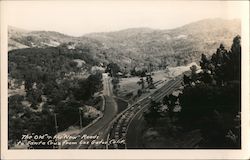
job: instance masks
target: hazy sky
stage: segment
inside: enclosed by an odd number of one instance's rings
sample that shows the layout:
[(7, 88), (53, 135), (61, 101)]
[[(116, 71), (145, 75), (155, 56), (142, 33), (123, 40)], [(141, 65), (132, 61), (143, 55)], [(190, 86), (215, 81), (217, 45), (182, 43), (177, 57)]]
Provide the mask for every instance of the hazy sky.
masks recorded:
[(158, 29), (169, 29), (181, 26), (186, 24), (192, 22), (206, 18), (224, 18), (226, 19), (241, 18), (241, 12), (240, 3), (236, 1), (192, 1), (123, 1), (118, 1), (36, 1), (5, 1), (4, 6), (8, 21), (8, 25), (10, 25), (30, 30), (49, 30), (61, 32), (70, 35), (80, 36), (86, 33), (95, 32), (102, 32), (118, 30), (129, 28), (142, 27), (148, 27)]

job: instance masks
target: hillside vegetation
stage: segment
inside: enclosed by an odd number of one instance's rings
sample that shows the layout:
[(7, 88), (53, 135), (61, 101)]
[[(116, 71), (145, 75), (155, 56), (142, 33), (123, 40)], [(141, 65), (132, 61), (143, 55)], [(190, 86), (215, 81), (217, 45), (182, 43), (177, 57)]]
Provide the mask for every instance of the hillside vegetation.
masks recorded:
[[(8, 55), (9, 81), (9, 89), (16, 90), (23, 87), (23, 92), (26, 94), (14, 94), (9, 96), (8, 106), (9, 130), (8, 129), (9, 147), (14, 147), (17, 142), (18, 144), (23, 134), (48, 134), (52, 136), (66, 129), (71, 126), (79, 126), (81, 123), (84, 127), (93, 120), (93, 117), (82, 117), (82, 123), (79, 119), (79, 114), (83, 115), (87, 111), (86, 104), (90, 105), (94, 105), (98, 103), (94, 97), (94, 94), (102, 89), (102, 75), (97, 72), (94, 74), (89, 74), (89, 69), (97, 63), (91, 56), (88, 50), (83, 50), (69, 49), (62, 47), (50, 47), (46, 48), (29, 48), (14, 50), (10, 51)], [(54, 146), (50, 145), (48, 146), (33, 146), (37, 148), (51, 148)]]
[(57, 46), (62, 45), (75, 48), (88, 48), (93, 56), (104, 63), (113, 62), (119, 63), (121, 66), (131, 68), (137, 65), (143, 66), (152, 63), (155, 68), (161, 67), (163, 65), (177, 66), (189, 63), (194, 61), (198, 61), (201, 54), (212, 55), (214, 49), (222, 42), (227, 49), (230, 47), (230, 42), (233, 37), (241, 34), (241, 27), (240, 20), (206, 19), (186, 25), (178, 28), (167, 30), (161, 30), (146, 28), (133, 28), (114, 32), (96, 33), (87, 34), (80, 37), (74, 37), (55, 32), (39, 31), (31, 32), (9, 27), (9, 50), (30, 47), (35, 47), (42, 48), (50, 46)]
[[(240, 35), (240, 20), (208, 19), (196, 22), (175, 29), (167, 30), (159, 30), (147, 28), (136, 28), (123, 30), (114, 32), (86, 34), (80, 37), (74, 37), (51, 31), (29, 31), (20, 29), (13, 27), (9, 27), (8, 78), (8, 87), (12, 94), (9, 93), (8, 109), (9, 139), (9, 147), (13, 147), (20, 139), (23, 134), (29, 134), (34, 133), (55, 135), (56, 133), (64, 130), (73, 125), (81, 125), (85, 126), (91, 122), (94, 118), (88, 117), (82, 118), (82, 122), (80, 122), (79, 115), (87, 112), (86, 105), (90, 105), (94, 106), (98, 102), (95, 97), (96, 93), (102, 90), (102, 72), (106, 70), (113, 79), (112, 81), (114, 94), (119, 86), (119, 77), (139, 76), (140, 80), (139, 84), (144, 91), (144, 84), (147, 80), (148, 85), (154, 88), (152, 77), (145, 73), (157, 70), (165, 70), (167, 66), (175, 67), (188, 64), (194, 61), (198, 62), (201, 56), (210, 62), (206, 65), (221, 63), (213, 60), (227, 61), (220, 54), (214, 54), (214, 49), (218, 47), (220, 43), (223, 43), (221, 50), (225, 51), (225, 57), (233, 56), (228, 53), (233, 53), (233, 46), (229, 52), (231, 41), (236, 35)], [(203, 80), (205, 84), (210, 86), (204, 90), (204, 94), (211, 89), (216, 93), (218, 97), (225, 96), (230, 98), (231, 94), (220, 94), (219, 90), (225, 86), (233, 88), (225, 88), (225, 93), (236, 93), (239, 82), (236, 83), (232, 80), (239, 80), (229, 73), (236, 73), (240, 69), (236, 67), (231, 72), (231, 68), (226, 65), (222, 67), (205, 68), (209, 66), (201, 66), (204, 71), (207, 70), (215, 76), (209, 79), (205, 73), (201, 75), (197, 75), (199, 82)], [(199, 88), (196, 90), (188, 81), (183, 92), (186, 94), (184, 98), (197, 93), (197, 97), (202, 95)], [(188, 109), (189, 105), (188, 99), (182, 99), (183, 112), (193, 112)], [(214, 113), (220, 116), (220, 109), (215, 109), (209, 112)], [(194, 129), (187, 125), (186, 129)], [(50, 148), (53, 146), (44, 146), (44, 148)], [(235, 114), (228, 113), (233, 117)], [(187, 122), (184, 115), (183, 120)], [(191, 104), (198, 106), (201, 104)]]
[[(152, 101), (150, 108), (144, 115), (144, 117), (147, 123), (147, 132), (153, 130), (160, 134), (156, 139), (162, 138), (165, 143), (162, 147), (165, 148), (235, 148), (241, 148), (241, 37), (237, 35), (234, 39), (230, 49), (227, 49), (221, 44), (214, 54), (208, 59), (204, 54), (201, 56), (200, 65), (201, 69), (197, 72), (198, 67), (194, 66), (190, 67), (191, 71), (190, 75), (184, 75), (183, 80), (182, 88), (169, 95), (165, 96), (162, 102), (156, 102)], [(162, 142), (153, 140), (155, 141), (145, 142), (146, 144), (151, 142), (158, 145), (163, 143)], [(146, 140), (150, 140), (148, 136)]]

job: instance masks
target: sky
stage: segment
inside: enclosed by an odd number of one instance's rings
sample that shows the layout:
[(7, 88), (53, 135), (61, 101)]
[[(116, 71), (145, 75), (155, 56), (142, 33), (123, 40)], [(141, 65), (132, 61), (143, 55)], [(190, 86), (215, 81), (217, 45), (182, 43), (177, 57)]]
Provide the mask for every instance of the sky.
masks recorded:
[(170, 29), (203, 19), (210, 18), (221, 18), (228, 19), (241, 18), (241, 4), (236, 1), (159, 1), (149, 1), (151, 0), (143, 1), (121, 1), (108, 1), (104, 0), (100, 1), (90, 1), (84, 0), (86, 1), (4, 1), (3, 5), (4, 13), (7, 18), (7, 24), (13, 26), (29, 30), (38, 30), (57, 31), (66, 34), (76, 36), (80, 36), (87, 33), (115, 31), (130, 28), (144, 27), (158, 29)]

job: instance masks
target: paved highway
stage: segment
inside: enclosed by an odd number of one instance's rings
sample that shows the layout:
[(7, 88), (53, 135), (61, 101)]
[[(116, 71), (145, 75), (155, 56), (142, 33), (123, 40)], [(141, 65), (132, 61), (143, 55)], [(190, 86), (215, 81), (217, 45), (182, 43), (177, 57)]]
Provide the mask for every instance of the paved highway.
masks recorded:
[(102, 135), (107, 127), (114, 118), (118, 111), (116, 102), (113, 97), (112, 94), (112, 85), (110, 84), (111, 78), (109, 77), (105, 74), (103, 74), (103, 94), (105, 102), (105, 106), (103, 114), (103, 118), (102, 116), (97, 122), (92, 125), (88, 127), (83, 129), (78, 136), (79, 138), (76, 139), (75, 142), (79, 142), (77, 144), (73, 144), (62, 146), (62, 149), (84, 149), (89, 148), (89, 144), (83, 144), (79, 145), (79, 143), (81, 140), (80, 136), (81, 137), (84, 135), (93, 136), (95, 135), (102, 136)]
[(170, 94), (181, 84), (182, 80), (182, 76), (179, 76), (172, 80), (171, 80), (160, 88), (154, 92), (149, 96), (139, 101), (130, 107), (125, 110), (116, 120), (113, 124), (109, 137), (111, 139), (117, 139), (115, 140), (122, 139), (126, 139), (126, 143), (122, 144), (113, 144), (108, 146), (108, 148), (113, 149), (135, 148), (137, 148), (139, 134), (138, 130), (139, 130), (138, 124), (140, 121), (141, 116), (145, 110), (147, 110), (152, 100), (157, 101), (159, 101), (163, 99), (165, 95)]
[[(79, 143), (74, 145), (67, 145), (61, 148), (74, 149), (91, 149), (95, 148), (102, 149), (104, 148), (109, 149), (113, 149), (136, 148), (140, 148), (139, 143), (140, 132), (140, 128), (141, 118), (144, 111), (147, 110), (152, 100), (157, 101), (162, 100), (164, 96), (171, 93), (181, 84), (182, 80), (182, 76), (179, 76), (171, 80), (155, 91), (148, 96), (137, 102), (122, 112), (117, 116), (117, 105), (113, 97), (112, 92), (112, 87), (110, 83), (111, 79), (107, 75), (103, 75), (103, 83), (104, 87), (103, 94), (105, 101), (105, 107), (103, 117), (99, 119), (96, 123), (82, 130), (78, 137), (80, 137), (86, 134), (90, 136), (93, 135), (97, 135), (99, 136), (98, 140), (102, 140), (101, 139), (109, 141), (113, 139), (114, 141), (125, 140), (124, 143), (117, 143), (106, 145), (97, 145), (83, 144), (79, 145)], [(79, 138), (74, 141), (80, 142), (82, 140)]]

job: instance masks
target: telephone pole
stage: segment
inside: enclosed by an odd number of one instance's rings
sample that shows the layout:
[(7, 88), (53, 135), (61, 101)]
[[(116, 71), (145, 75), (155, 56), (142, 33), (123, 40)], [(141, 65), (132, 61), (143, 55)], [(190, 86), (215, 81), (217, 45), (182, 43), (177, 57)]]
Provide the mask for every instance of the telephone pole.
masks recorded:
[(79, 112), (80, 120), (80, 127), (82, 130), (82, 108), (79, 108)]
[(55, 125), (56, 135), (58, 133), (58, 129), (57, 120), (56, 113), (54, 113), (54, 119)]

